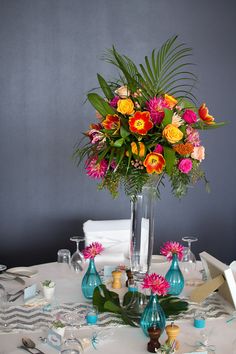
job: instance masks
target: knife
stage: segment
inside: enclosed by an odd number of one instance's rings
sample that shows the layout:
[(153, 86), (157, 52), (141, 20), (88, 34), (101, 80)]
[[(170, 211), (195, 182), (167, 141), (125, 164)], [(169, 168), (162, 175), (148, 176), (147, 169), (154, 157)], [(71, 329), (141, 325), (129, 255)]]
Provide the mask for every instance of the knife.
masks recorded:
[(18, 273), (20, 272), (15, 273), (13, 272), (7, 271), (4, 273), (11, 275), (17, 276), (30, 278), (32, 276), (25, 274), (27, 273)]

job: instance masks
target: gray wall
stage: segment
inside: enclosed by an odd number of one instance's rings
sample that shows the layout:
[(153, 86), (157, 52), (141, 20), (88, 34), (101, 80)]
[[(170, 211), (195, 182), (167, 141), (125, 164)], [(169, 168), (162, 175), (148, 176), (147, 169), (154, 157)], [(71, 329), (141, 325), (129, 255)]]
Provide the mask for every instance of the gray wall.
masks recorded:
[(235, 243), (236, 218), (235, 185), (236, 176), (235, 159), (235, 133), (236, 129), (235, 108), (235, 84), (236, 80), (235, 61), (236, 48), (235, 33), (235, 1), (209, 0), (190, 1), (186, 0), (119, 0), (0, 0), (0, 159), (1, 163), (0, 184), (0, 263), (10, 265), (26, 265), (55, 260), (57, 250), (64, 247), (73, 249), (68, 237), (82, 232), (82, 223), (88, 219), (129, 218), (129, 200), (122, 193), (119, 199), (113, 200), (107, 192), (98, 192), (94, 181), (87, 178), (82, 168), (76, 168), (71, 159), (73, 147), (82, 133), (95, 118), (93, 109), (87, 104), (83, 104), (87, 90), (96, 86), (96, 73), (100, 72), (107, 78), (112, 76), (111, 67), (98, 59), (104, 50), (114, 44), (122, 52), (132, 57), (138, 62), (155, 47), (159, 48), (162, 43), (174, 34), (179, 34), (180, 40), (194, 48), (194, 57), (199, 78), (197, 93), (200, 103), (205, 100), (216, 120), (226, 120), (231, 123), (222, 129), (204, 133), (203, 139), (207, 154), (204, 166), (211, 184), (212, 193), (207, 195), (202, 182), (190, 191), (187, 197), (179, 201), (172, 196), (168, 183), (162, 191), (162, 199), (157, 203), (156, 224), (156, 251), (164, 240), (174, 239), (178, 240), (185, 235), (197, 235), (200, 239), (194, 247), (195, 253), (205, 250), (227, 262), (236, 258)]

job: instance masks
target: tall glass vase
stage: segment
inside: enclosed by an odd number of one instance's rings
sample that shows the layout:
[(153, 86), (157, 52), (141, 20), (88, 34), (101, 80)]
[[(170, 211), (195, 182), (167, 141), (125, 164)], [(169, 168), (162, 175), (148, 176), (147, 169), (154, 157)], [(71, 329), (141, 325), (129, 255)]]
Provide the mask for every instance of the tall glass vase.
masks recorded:
[(82, 291), (84, 296), (88, 299), (92, 299), (93, 298), (93, 294), (95, 287), (96, 287), (103, 283), (102, 282), (100, 277), (96, 269), (94, 259), (90, 259), (89, 265), (87, 270), (82, 280)]
[(131, 200), (131, 233), (130, 252), (131, 270), (133, 274), (136, 281), (142, 281), (145, 276), (149, 271), (152, 256), (154, 240), (154, 208), (156, 197), (156, 189), (161, 177), (159, 175), (153, 177), (147, 184), (143, 186), (141, 193), (137, 194), (136, 198)]

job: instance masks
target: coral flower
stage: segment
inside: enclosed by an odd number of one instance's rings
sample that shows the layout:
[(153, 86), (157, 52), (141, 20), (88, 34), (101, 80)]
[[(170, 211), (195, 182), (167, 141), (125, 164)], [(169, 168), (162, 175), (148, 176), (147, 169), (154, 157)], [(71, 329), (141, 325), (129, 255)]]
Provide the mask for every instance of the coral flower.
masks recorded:
[(149, 130), (153, 127), (153, 124), (150, 118), (150, 113), (148, 112), (143, 112), (137, 111), (133, 116), (129, 118), (129, 127), (131, 132), (137, 133), (141, 135), (146, 135)]
[(203, 103), (199, 109), (198, 111), (199, 115), (199, 116), (205, 123), (209, 125), (214, 124), (215, 124), (214, 119), (214, 117), (210, 115), (209, 116), (208, 109), (205, 103)]
[(114, 115), (108, 114), (105, 119), (102, 123), (103, 127), (108, 130), (118, 130), (120, 127), (120, 118), (116, 115)]
[(171, 261), (173, 257), (173, 254), (176, 254), (179, 260), (181, 261), (183, 257), (183, 252), (184, 248), (179, 242), (171, 241), (167, 241), (163, 246), (160, 251), (161, 254), (167, 257), (168, 260)]
[(99, 162), (98, 161), (98, 157), (94, 157), (90, 158), (86, 161), (85, 166), (87, 173), (88, 176), (95, 179), (103, 178), (105, 176), (108, 166), (108, 164), (106, 160), (104, 159)]
[(136, 143), (137, 142), (132, 142), (131, 145), (131, 150), (134, 155), (138, 155), (140, 157), (144, 157), (145, 153), (145, 147), (144, 143), (140, 142)]
[(165, 166), (165, 160), (162, 154), (156, 153), (157, 152), (152, 152), (147, 155), (143, 163), (143, 164), (146, 168), (148, 174), (156, 173), (158, 174), (162, 173), (163, 170)]
[(101, 254), (101, 253), (104, 249), (104, 248), (101, 243), (97, 242), (93, 242), (82, 251), (85, 259), (94, 259), (97, 255)]
[(194, 149), (191, 155), (192, 158), (197, 160), (201, 162), (201, 161), (205, 159), (205, 150), (204, 146), (200, 146), (198, 147), (194, 147)]
[(153, 294), (158, 294), (156, 295), (162, 296), (166, 295), (170, 287), (170, 285), (168, 281), (162, 276), (155, 273), (153, 273), (149, 275), (148, 274), (146, 275), (143, 281), (142, 287), (145, 289), (149, 289), (151, 290)]
[(171, 110), (178, 102), (173, 96), (166, 94), (165, 93), (164, 98), (166, 103)]
[(184, 155), (188, 155), (192, 153), (194, 149), (194, 146), (190, 143), (188, 142), (184, 144), (178, 144), (173, 147), (173, 149), (181, 155), (186, 156)]
[(168, 104), (167, 103), (163, 97), (155, 97), (146, 102), (146, 104), (147, 110), (150, 112), (151, 118), (154, 124), (160, 124), (162, 121), (165, 115), (164, 110), (164, 108), (169, 108)]

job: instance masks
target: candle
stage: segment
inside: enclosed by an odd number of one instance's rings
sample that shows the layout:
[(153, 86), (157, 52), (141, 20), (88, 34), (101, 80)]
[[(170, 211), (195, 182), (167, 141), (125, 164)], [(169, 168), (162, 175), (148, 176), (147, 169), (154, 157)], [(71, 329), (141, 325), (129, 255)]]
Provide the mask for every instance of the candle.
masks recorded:
[(96, 324), (98, 319), (98, 312), (96, 307), (94, 306), (91, 307), (90, 306), (87, 312), (86, 318), (87, 324), (92, 325)]

